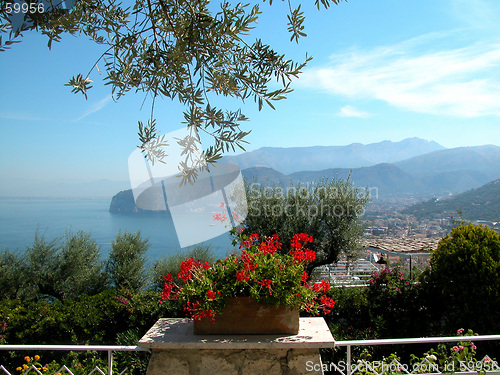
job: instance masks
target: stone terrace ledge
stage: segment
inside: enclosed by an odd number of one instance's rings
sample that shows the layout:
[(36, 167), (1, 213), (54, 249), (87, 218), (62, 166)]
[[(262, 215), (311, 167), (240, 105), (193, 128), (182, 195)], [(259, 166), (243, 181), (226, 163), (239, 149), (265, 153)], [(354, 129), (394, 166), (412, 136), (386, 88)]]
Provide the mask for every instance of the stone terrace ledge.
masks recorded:
[(334, 340), (323, 318), (300, 318), (299, 333), (294, 335), (194, 335), (192, 321), (185, 319), (166, 318), (158, 321), (139, 342), (139, 346), (152, 349), (153, 353), (147, 371), (147, 375), (215, 375), (220, 374), (237, 375), (264, 374), (274, 375), (323, 374), (319, 352), (319, 348), (333, 348)]

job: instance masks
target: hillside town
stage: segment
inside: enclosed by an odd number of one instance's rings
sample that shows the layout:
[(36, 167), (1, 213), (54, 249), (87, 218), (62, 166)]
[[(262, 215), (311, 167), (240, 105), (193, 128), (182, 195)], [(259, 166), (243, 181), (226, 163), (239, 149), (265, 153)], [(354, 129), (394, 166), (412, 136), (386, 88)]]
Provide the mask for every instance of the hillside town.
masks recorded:
[[(391, 200), (379, 201), (368, 205), (364, 216), (366, 227), (364, 233), (364, 238), (411, 238), (415, 239), (432, 238), (441, 238), (447, 235), (453, 227), (457, 226), (461, 221), (468, 221), (467, 218), (462, 218), (459, 212), (454, 213), (446, 212), (430, 215), (429, 217), (419, 218), (413, 215), (409, 215), (402, 212), (405, 208), (414, 203), (414, 199), (409, 199), (400, 198)], [(500, 221), (476, 220), (471, 221), (477, 225), (481, 224), (500, 233)]]

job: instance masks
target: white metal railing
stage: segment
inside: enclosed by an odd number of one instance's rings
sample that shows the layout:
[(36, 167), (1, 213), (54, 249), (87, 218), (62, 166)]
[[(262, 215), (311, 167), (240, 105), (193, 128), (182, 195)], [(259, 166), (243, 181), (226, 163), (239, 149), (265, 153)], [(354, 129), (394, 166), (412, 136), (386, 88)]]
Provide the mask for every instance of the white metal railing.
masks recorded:
[[(344, 375), (351, 375), (357, 370), (356, 363), (353, 367), (351, 348), (354, 346), (372, 346), (391, 345), (414, 344), (442, 343), (449, 342), (472, 341), (500, 341), (500, 335), (480, 335), (476, 336), (464, 336), (442, 337), (414, 338), (388, 339), (360, 340), (347, 340), (334, 342), (335, 347), (346, 347), (347, 351), (347, 360), (344, 367), (334, 364), (334, 369)], [(418, 370), (422, 368), (417, 365), (411, 369), (398, 361), (394, 361), (386, 365), (386, 370), (392, 371), (393, 373), (400, 372), (403, 374), (422, 374), (422, 372), (415, 372), (411, 370)], [(487, 355), (481, 360), (474, 365), (479, 366), (479, 362), (489, 362), (491, 371), (483, 371), (487, 374), (492, 375), (500, 375), (500, 368), (497, 362)], [(434, 370), (425, 372), (428, 374), (440, 374), (444, 372), (455, 372), (453, 371), (436, 371), (438, 368), (428, 361), (422, 365), (426, 365), (428, 369)], [(380, 374), (385, 371), (379, 372), (372, 365), (370, 369), (364, 362), (363, 367), (374, 373)], [(459, 371), (463, 374), (476, 374), (481, 371)], [(466, 363), (463, 369), (470, 369)], [(382, 369), (384, 364), (378, 362)]]
[[(108, 369), (107, 374), (112, 375), (113, 371), (113, 352), (118, 351), (141, 351), (150, 352), (149, 349), (136, 346), (110, 346), (88, 345), (0, 345), (0, 350), (13, 351), (29, 350), (40, 351), (106, 351), (108, 354)], [(64, 365), (58, 370), (58, 373), (64, 371), (71, 375), (73, 375), (71, 371)], [(29, 373), (33, 369), (37, 374), (42, 375), (42, 373), (33, 366), (26, 370), (23, 374)], [(11, 375), (3, 365), (0, 365), (0, 369), (7, 375)], [(96, 371), (102, 375), (106, 375), (102, 370), (97, 367), (92, 372)], [(120, 375), (126, 372), (127, 368), (121, 372)]]
[[(351, 350), (353, 346), (370, 346), (438, 343), (468, 341), (500, 341), (500, 335), (481, 335), (477, 336), (464, 336), (442, 337), (388, 339), (362, 340), (352, 340), (336, 341), (334, 347), (346, 347), (347, 351), (347, 360), (344, 367), (337, 364), (329, 368), (336, 370), (343, 375), (352, 375), (357, 369), (357, 364), (352, 364), (352, 354)], [(113, 369), (113, 352), (118, 351), (140, 351), (151, 352), (148, 349), (136, 346), (103, 346), (81, 345), (0, 345), (0, 350), (21, 351), (21, 350), (52, 351), (106, 351), (108, 354), (108, 375), (112, 375)], [(386, 364), (388, 370), (398, 369), (392, 373), (398, 372), (409, 375), (416, 374), (422, 374), (422, 371), (414, 372), (406, 366), (396, 361)], [(500, 368), (497, 362), (486, 355), (481, 361), (483, 362), (488, 361), (491, 365), (490, 367), (491, 371), (484, 371), (489, 375), (500, 375)], [(385, 371), (379, 372), (374, 368), (369, 368), (365, 363), (365, 368), (373, 373), (380, 374)], [(58, 372), (66, 371), (69, 375), (73, 374), (66, 366), (62, 366)], [(25, 374), (32, 370), (38, 374), (44, 375), (34, 367), (27, 370), (22, 374)], [(432, 363), (428, 362), (419, 365), (424, 365), (431, 369), (436, 370)], [(426, 374), (441, 375), (442, 371), (427, 371)], [(460, 374), (473, 374), (478, 373), (478, 371), (461, 371)], [(6, 375), (12, 375), (1, 364), (0, 368)], [(92, 372), (97, 371), (101, 374), (106, 375), (103, 371), (96, 367)], [(126, 373), (124, 369), (121, 374)], [(417, 367), (418, 370), (423, 367)]]
[(373, 271), (378, 271), (380, 266), (374, 264), (370, 261), (362, 258), (352, 262), (349, 262), (345, 259), (341, 259), (335, 264), (325, 265), (315, 268), (311, 276), (314, 279), (322, 280), (323, 279), (329, 280), (334, 285), (339, 286), (362, 286), (367, 285), (368, 279), (370, 279)]

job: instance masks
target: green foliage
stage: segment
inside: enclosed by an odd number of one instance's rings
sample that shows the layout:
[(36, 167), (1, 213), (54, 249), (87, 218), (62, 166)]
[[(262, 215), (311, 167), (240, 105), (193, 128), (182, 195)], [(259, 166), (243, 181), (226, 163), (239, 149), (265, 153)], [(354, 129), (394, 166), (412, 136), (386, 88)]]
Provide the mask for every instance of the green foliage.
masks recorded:
[(27, 299), (42, 298), (42, 296), (51, 296), (55, 297), (56, 293), (54, 289), (57, 277), (57, 254), (58, 252), (56, 240), (51, 241), (50, 243), (46, 240), (44, 235), (40, 235), (38, 230), (35, 235), (34, 243), (25, 250), (24, 261), (25, 266), (20, 270), (25, 274), (26, 282), (22, 284), (23, 289), (26, 294), (23, 298)]
[(401, 337), (412, 337), (422, 335), (423, 332), (428, 332), (432, 329), (433, 325), (428, 323), (428, 319), (423, 318), (427, 312), (427, 308), (421, 297), (422, 293), (420, 286), (412, 284), (407, 278), (401, 268), (397, 267), (392, 268), (386, 267), (378, 272), (374, 272), (368, 283), (368, 287), (366, 291), (368, 300), (370, 305), (370, 312), (372, 321), (376, 321), (378, 326), (374, 329), (378, 337), (390, 337), (394, 338)]
[(175, 306), (168, 301), (160, 303), (160, 293), (146, 292), (138, 294), (111, 289), (93, 296), (82, 295), (78, 300), (71, 300), (48, 302), (31, 302), (15, 300), (0, 300), (0, 323), (5, 321), (5, 327), (1, 333), (8, 344), (70, 344), (115, 344), (119, 333), (132, 329), (136, 329), (141, 337), (161, 317), (174, 317), (178, 316)]
[[(496, 316), (500, 306), (500, 235), (485, 227), (468, 224), (453, 229), (451, 234), (442, 239), (430, 260), (430, 267), (423, 273), (421, 278), (429, 294), (429, 304), (435, 301), (432, 307), (437, 313), (443, 317), (443, 324), (449, 331), (458, 325), (467, 326), (480, 333), (497, 333), (500, 329), (500, 325)], [(481, 315), (481, 319), (476, 318)]]
[(57, 276), (56, 281), (56, 297), (63, 300), (68, 298), (74, 299), (83, 294), (96, 294), (106, 289), (107, 285), (106, 275), (103, 275), (104, 265), (101, 259), (100, 247), (90, 234), (79, 230), (75, 235), (68, 231), (65, 235), (58, 256), (59, 260), (56, 271)]
[(147, 277), (144, 267), (146, 262), (145, 254), (149, 247), (148, 240), (141, 238), (140, 230), (134, 234), (126, 232), (117, 234), (115, 241), (111, 242), (112, 246), (106, 266), (106, 272), (112, 284), (118, 288), (125, 288), (134, 291), (139, 291), (146, 285)]
[(76, 298), (83, 293), (90, 294), (98, 293), (106, 288), (106, 278), (103, 272), (103, 264), (100, 259), (100, 248), (90, 234), (80, 231), (75, 234), (68, 231), (62, 239), (62, 243), (58, 244), (56, 239), (48, 243), (43, 235), (36, 233), (33, 245), (27, 248), (25, 255), (25, 266), (23, 270), (26, 276), (23, 287), (26, 291), (25, 298), (31, 299), (50, 298), (55, 298), (62, 300), (69, 298)]
[(337, 339), (363, 339), (409, 337), (436, 334), (432, 330), (434, 326), (429, 318), (425, 301), (422, 297), (422, 290), (420, 286), (409, 282), (401, 271), (397, 268), (393, 269), (387, 268), (373, 274), (367, 287), (362, 286), (356, 287), (340, 287), (332, 288), (330, 294), (337, 304), (331, 315), (325, 317)]
[(370, 339), (374, 338), (375, 321), (373, 321), (370, 312), (370, 304), (367, 297), (366, 288), (362, 287), (334, 287), (330, 289), (329, 295), (335, 300), (336, 304), (331, 314), (324, 317), (332, 331), (332, 333), (337, 340), (364, 339)]
[[(314, 240), (310, 248), (316, 252), (316, 260), (309, 265), (308, 270), (320, 265), (335, 263), (338, 259), (339, 254), (344, 253), (350, 258), (355, 258), (360, 247), (359, 242), (362, 230), (361, 216), (369, 199), (368, 191), (354, 187), (351, 180), (322, 180), (315, 183), (311, 186), (291, 185), (285, 188), (281, 185), (275, 186), (265, 186), (255, 183), (246, 183), (248, 211), (244, 224), (245, 233), (260, 233), (266, 237), (276, 233), (284, 244), (289, 244), (294, 233), (306, 233), (313, 236)], [(285, 253), (290, 248), (284, 247)]]
[[(146, 374), (147, 368), (151, 354), (148, 352), (139, 352), (131, 351), (129, 352), (121, 351), (115, 353), (115, 359), (121, 366), (121, 368), (127, 368), (129, 374), (138, 375)], [(117, 345), (130, 346), (136, 345), (143, 334), (138, 328), (133, 328), (118, 334), (117, 339)]]
[[(224, 111), (211, 105), (217, 95), (233, 97), (242, 101), (253, 98), (260, 110), (265, 103), (274, 109), (272, 102), (284, 99), (291, 91), (290, 81), (298, 76), (310, 58), (298, 63), (277, 52), (260, 40), (251, 41), (248, 35), (257, 24), (261, 12), (259, 5), (201, 0), (135, 0), (130, 8), (114, 1), (79, 0), (70, 10), (58, 9), (48, 9), (43, 13), (29, 13), (25, 15), (27, 21), (20, 30), (12, 31), (6, 7), (2, 5), (0, 9), (0, 33), (11, 33), (5, 45), (11, 44), (22, 31), (35, 29), (48, 37), (50, 48), (52, 41), (59, 41), (65, 32), (75, 35), (84, 35), (107, 48), (97, 61), (89, 63), (90, 71), (87, 75), (79, 74), (73, 76), (67, 85), (76, 93), (82, 93), (86, 98), (91, 83), (90, 75), (94, 68), (99, 71), (98, 64), (103, 64), (107, 74), (104, 79), (111, 88), (114, 98), (118, 99), (130, 90), (142, 92), (153, 98), (151, 117), (153, 121), (154, 104), (157, 97), (177, 100), (187, 108), (184, 113), (185, 121), (193, 132), (190, 138), (199, 144), (199, 132), (204, 132), (215, 141), (204, 153), (205, 158), (199, 158), (190, 144), (184, 143), (187, 159), (194, 163), (194, 168), (184, 170), (183, 181), (192, 181), (197, 169), (206, 168), (205, 160), (213, 162), (220, 158), (223, 152), (242, 148), (250, 131), (241, 131), (240, 124), (247, 119), (240, 111)], [(293, 41), (305, 36), (304, 25), (305, 17), (299, 4), (295, 6), (289, 2), (288, 28)], [(317, 8), (328, 8), (332, 3), (337, 4), (340, 0), (316, 0)], [(148, 138), (145, 127), (140, 127), (140, 139)], [(149, 147), (143, 143), (138, 146), (142, 149)], [(277, 83), (271, 83), (275, 78)]]
[(20, 254), (12, 252), (7, 249), (2, 250), (4, 251), (0, 251), (0, 299), (14, 299), (19, 297), (23, 291), (21, 287), (23, 283), (23, 278), (25, 277), (21, 271), (23, 268), (22, 258)]
[(137, 291), (143, 289), (147, 285), (148, 277), (145, 254), (149, 246), (146, 239), (142, 239), (139, 232), (134, 234), (119, 232), (116, 238), (112, 243), (112, 249), (106, 262), (101, 259), (100, 248), (90, 234), (80, 231), (75, 234), (67, 231), (64, 237), (48, 242), (45, 237), (37, 232), (33, 244), (27, 248), (23, 255), (13, 253), (6, 249), (0, 253), (0, 298), (13, 299), (19, 298), (24, 301), (59, 300), (78, 299), (82, 294), (95, 295), (109, 288), (111, 283), (118, 287)]
[[(354, 357), (358, 359), (353, 364), (353, 373), (357, 375), (392, 375), (404, 373), (420, 374), (459, 373), (463, 372), (480, 374), (489, 371), (499, 370), (498, 365), (494, 359), (490, 357), (479, 357), (476, 352), (476, 345), (471, 340), (475, 334), (470, 329), (465, 335), (463, 329), (459, 329), (457, 333), (457, 345), (440, 343), (437, 348), (431, 348), (420, 355), (416, 355), (411, 352), (410, 356), (403, 355), (399, 355), (399, 351), (393, 352), (383, 355), (374, 353), (373, 349), (363, 349), (362, 352)], [(412, 346), (411, 351), (420, 349), (416, 346)]]

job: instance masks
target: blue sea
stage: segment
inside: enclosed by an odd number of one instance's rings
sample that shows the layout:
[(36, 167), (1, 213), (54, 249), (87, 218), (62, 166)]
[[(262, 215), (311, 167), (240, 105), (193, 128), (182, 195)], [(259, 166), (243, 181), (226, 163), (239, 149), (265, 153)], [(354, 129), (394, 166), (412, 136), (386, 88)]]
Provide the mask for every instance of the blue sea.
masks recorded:
[[(132, 215), (113, 214), (109, 212), (110, 199), (73, 199), (29, 199), (1, 198), (0, 203), (0, 249), (16, 250), (24, 252), (28, 246), (32, 245), (35, 237), (35, 233), (44, 234), (48, 241), (62, 237), (68, 230), (74, 233), (82, 230), (90, 234), (101, 247), (101, 253), (105, 259), (111, 248), (111, 242), (120, 230), (135, 233), (140, 229), (142, 237), (148, 239), (150, 246), (148, 252), (148, 257), (150, 261), (188, 249), (180, 247), (171, 217), (166, 216)], [(210, 246), (216, 255), (223, 256), (231, 249), (231, 242), (228, 234), (201, 243)]]

